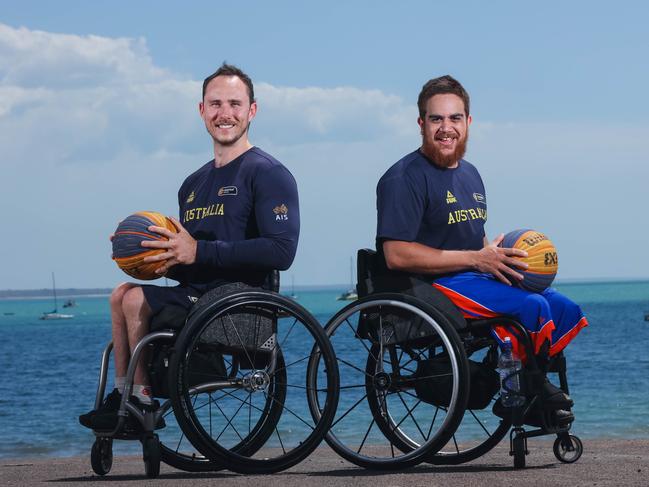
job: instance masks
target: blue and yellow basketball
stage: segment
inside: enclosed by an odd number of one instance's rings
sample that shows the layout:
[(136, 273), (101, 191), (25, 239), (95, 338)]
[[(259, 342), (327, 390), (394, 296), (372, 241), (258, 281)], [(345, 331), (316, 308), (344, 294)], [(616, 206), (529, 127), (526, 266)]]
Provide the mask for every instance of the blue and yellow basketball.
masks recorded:
[(141, 241), (168, 240), (165, 236), (147, 230), (149, 226), (159, 226), (176, 233), (177, 229), (171, 220), (160, 213), (149, 211), (142, 211), (131, 215), (119, 223), (112, 240), (113, 259), (124, 272), (137, 279), (144, 280), (152, 280), (161, 276), (154, 272), (161, 266), (163, 262), (144, 263), (143, 258), (164, 252), (164, 249), (154, 249), (142, 247)]
[(528, 253), (528, 257), (524, 258), (518, 257), (516, 258), (528, 264), (528, 270), (522, 270), (516, 267), (516, 271), (524, 275), (524, 281), (511, 280), (513, 284), (532, 292), (541, 292), (548, 288), (552, 283), (558, 271), (558, 258), (556, 249), (553, 243), (542, 233), (528, 229), (518, 229), (506, 234), (501, 244), (503, 248), (514, 248), (523, 250)]

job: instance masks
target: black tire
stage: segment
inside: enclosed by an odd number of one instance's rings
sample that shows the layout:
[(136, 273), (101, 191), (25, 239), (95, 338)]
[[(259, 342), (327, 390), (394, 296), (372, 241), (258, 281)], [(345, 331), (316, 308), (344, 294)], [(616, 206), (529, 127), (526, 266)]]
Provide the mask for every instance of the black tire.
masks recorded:
[(525, 439), (521, 434), (516, 434), (512, 441), (513, 452), (514, 462), (514, 468), (521, 469), (525, 467), (526, 461), (526, 454)]
[[(174, 379), (170, 388), (174, 414), (187, 437), (205, 457), (234, 471), (242, 473), (271, 473), (289, 468), (308, 456), (320, 443), (332, 421), (338, 396), (338, 374), (334, 353), (324, 332), (315, 318), (297, 303), (276, 293), (257, 291), (236, 292), (204, 307), (193, 315), (178, 337), (171, 363), (171, 375)], [(226, 363), (240, 360), (248, 365), (237, 370), (235, 375), (190, 386), (187, 372), (197, 351), (204, 346), (216, 347), (223, 353)], [(320, 379), (325, 399), (321, 415), (313, 415), (306, 398), (308, 390), (304, 367), (311, 354), (316, 354), (328, 364), (327, 371)], [(267, 341), (269, 351), (264, 354), (257, 348), (239, 346), (246, 329), (250, 330), (251, 322), (261, 327), (270, 315), (274, 333)], [(225, 347), (216, 337), (215, 329), (226, 324), (233, 341)]]
[[(341, 374), (341, 387), (338, 411), (325, 441), (341, 456), (354, 464), (370, 469), (391, 470), (410, 467), (417, 464), (446, 444), (457, 427), (463, 415), (468, 394), (468, 366), (463, 346), (457, 333), (447, 319), (435, 309), (415, 298), (398, 294), (376, 294), (350, 304), (337, 313), (329, 322), (325, 329), (334, 347)], [(448, 358), (448, 377), (451, 396), (447, 407), (441, 407), (422, 401), (414, 390), (418, 381), (427, 379), (415, 375), (418, 362), (434, 356)], [(390, 321), (404, 323), (421, 323), (429, 336), (402, 343), (392, 343), (383, 334), (391, 326)], [(362, 319), (381, 330), (372, 337), (359, 332), (358, 325)], [(320, 407), (316, 395), (310, 394), (315, 410)], [(311, 375), (322, 365), (310, 363), (309, 370)], [(363, 433), (355, 434), (359, 424), (363, 425)]]
[(146, 436), (142, 441), (143, 449), (143, 458), (145, 469), (145, 473), (148, 478), (157, 478), (160, 472), (161, 450), (159, 440), (157, 435)]
[(113, 463), (112, 440), (113, 439), (98, 437), (93, 444), (91, 450), (91, 467), (96, 474), (102, 476), (110, 472)]
[(577, 436), (567, 434), (567, 438), (557, 437), (553, 446), (553, 451), (556, 458), (563, 463), (573, 463), (580, 459), (583, 452), (583, 444)]
[[(427, 459), (431, 463), (437, 465), (457, 465), (474, 460), (486, 454), (501, 442), (511, 428), (511, 418), (502, 419), (493, 414), (493, 405), (499, 397), (499, 389), (491, 399), (490, 403), (483, 409), (467, 409), (461, 422), (450, 441), (433, 456)], [(475, 340), (470, 347), (471, 359), (484, 364), (495, 369), (497, 365), (497, 345), (490, 339), (484, 339), (476, 347)]]

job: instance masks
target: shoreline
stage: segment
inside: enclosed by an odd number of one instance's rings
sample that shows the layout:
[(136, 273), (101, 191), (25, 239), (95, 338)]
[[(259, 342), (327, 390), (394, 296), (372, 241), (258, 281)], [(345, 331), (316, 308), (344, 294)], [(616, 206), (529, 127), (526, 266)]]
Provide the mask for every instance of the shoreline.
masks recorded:
[[(320, 447), (303, 462), (286, 471), (270, 475), (243, 475), (224, 470), (206, 473), (186, 473), (162, 464), (160, 476), (154, 481), (156, 485), (182, 486), (209, 485), (238, 486), (249, 485), (254, 482), (263, 482), (267, 487), (302, 486), (370, 486), (437, 486), (460, 485), (464, 486), (549, 485), (645, 486), (649, 472), (649, 439), (614, 440), (610, 439), (584, 440), (584, 452), (580, 460), (573, 464), (561, 464), (552, 453), (552, 436), (547, 439), (530, 439), (528, 445), (527, 468), (515, 471), (508, 450), (508, 445), (505, 440), (491, 452), (472, 462), (456, 466), (433, 466), (426, 463), (405, 471), (383, 472), (364, 470), (343, 460), (325, 445)], [(112, 471), (104, 477), (99, 477), (91, 471), (89, 455), (58, 458), (20, 458), (0, 460), (0, 485), (20, 486), (54, 482), (57, 486), (99, 486), (101, 482), (112, 481), (114, 485), (135, 485), (146, 480), (141, 457), (136, 455), (115, 456)]]

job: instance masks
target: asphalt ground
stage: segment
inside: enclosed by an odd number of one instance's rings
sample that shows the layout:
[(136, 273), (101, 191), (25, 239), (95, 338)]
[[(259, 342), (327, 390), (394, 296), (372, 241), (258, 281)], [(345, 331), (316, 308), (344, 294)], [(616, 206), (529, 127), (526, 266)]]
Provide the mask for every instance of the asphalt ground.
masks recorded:
[(174, 486), (200, 486), (204, 485), (277, 487), (304, 486), (330, 487), (341, 486), (405, 486), (409, 487), (420, 486), (522, 486), (526, 487), (549, 486), (649, 486), (649, 440), (584, 440), (584, 454), (575, 464), (563, 464), (556, 460), (552, 452), (552, 441), (530, 438), (526, 469), (515, 470), (505, 441), (488, 454), (470, 463), (457, 466), (434, 466), (423, 464), (407, 470), (395, 472), (378, 472), (361, 469), (341, 459), (325, 445), (321, 447), (302, 463), (286, 471), (270, 475), (241, 475), (224, 470), (210, 473), (188, 473), (176, 470), (163, 464), (158, 479), (146, 479), (142, 459), (136, 456), (116, 456), (110, 473), (102, 478), (93, 474), (88, 457), (51, 458), (43, 459), (13, 459), (0, 461), (0, 486), (30, 486), (47, 485), (52, 487), (75, 486), (132, 486), (139, 485)]

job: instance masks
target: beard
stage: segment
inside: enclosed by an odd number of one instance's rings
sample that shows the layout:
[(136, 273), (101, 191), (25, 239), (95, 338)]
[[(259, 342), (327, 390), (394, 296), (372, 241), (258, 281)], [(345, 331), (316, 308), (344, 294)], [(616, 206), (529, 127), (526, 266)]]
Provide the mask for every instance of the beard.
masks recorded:
[(434, 144), (427, 145), (424, 149), (424, 153), (437, 165), (440, 167), (447, 168), (452, 167), (458, 163), (458, 161), (464, 157), (466, 151), (468, 139), (468, 134), (461, 139), (457, 139), (456, 146), (452, 153), (445, 153)]

